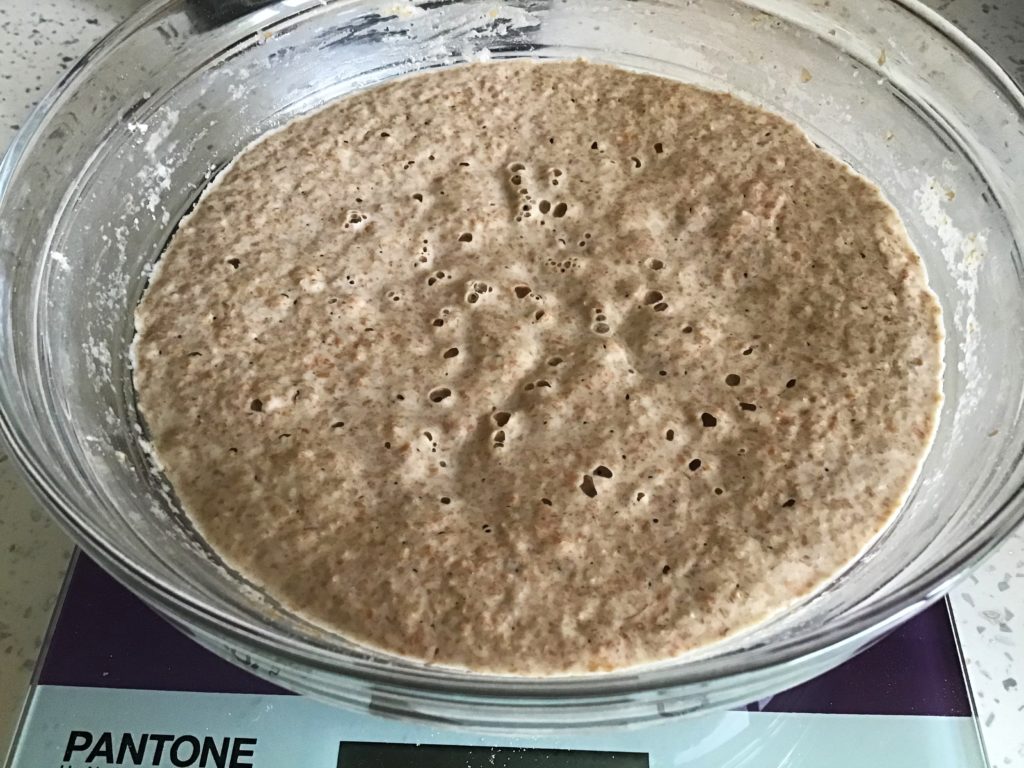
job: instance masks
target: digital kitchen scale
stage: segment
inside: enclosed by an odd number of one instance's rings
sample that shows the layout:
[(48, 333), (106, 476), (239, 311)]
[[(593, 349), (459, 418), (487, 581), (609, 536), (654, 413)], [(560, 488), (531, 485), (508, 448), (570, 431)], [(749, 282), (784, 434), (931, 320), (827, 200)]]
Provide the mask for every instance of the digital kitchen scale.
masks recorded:
[(947, 604), (938, 603), (844, 665), (808, 683), (740, 709), (622, 729), (589, 730), (546, 736), (468, 732), (334, 707), (288, 693), (205, 650), (172, 627), (85, 556), (76, 557), (41, 657), (11, 759), (11, 768), (105, 768), (109, 766), (171, 766), (175, 768), (759, 768), (982, 768), (986, 765), (972, 701)]

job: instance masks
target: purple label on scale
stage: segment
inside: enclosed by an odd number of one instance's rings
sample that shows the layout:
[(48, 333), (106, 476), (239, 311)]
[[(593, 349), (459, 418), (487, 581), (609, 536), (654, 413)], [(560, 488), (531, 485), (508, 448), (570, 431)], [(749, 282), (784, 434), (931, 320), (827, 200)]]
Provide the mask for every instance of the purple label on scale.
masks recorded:
[[(78, 556), (37, 682), (45, 685), (203, 692), (286, 694), (282, 689), (235, 666), (203, 648), (178, 631), (84, 555)], [(774, 712), (885, 715), (970, 716), (972, 712), (954, 632), (944, 600), (915, 617), (869, 649), (829, 673), (751, 706), (747, 709)]]

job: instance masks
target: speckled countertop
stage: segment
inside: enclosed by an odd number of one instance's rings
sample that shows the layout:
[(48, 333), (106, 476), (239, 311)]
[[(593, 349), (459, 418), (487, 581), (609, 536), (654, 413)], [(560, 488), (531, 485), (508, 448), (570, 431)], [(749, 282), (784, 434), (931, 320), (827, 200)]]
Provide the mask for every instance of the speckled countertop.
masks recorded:
[[(951, 600), (990, 761), (993, 766), (1024, 766), (1024, 531), (1019, 531), (952, 592)], [(0, 756), (5, 754), (26, 692), (32, 671), (72, 548), (69, 541), (43, 514), (23, 486), (0, 445)], [(116, 23), (142, 5), (141, 0), (1, 0), (0, 5), (0, 148), (5, 148), (29, 110), (60, 73)], [(1018, 81), (1024, 83), (1024, 1), (1005, 0), (1001, 3), (972, 0), (927, 0), (928, 4), (951, 19), (988, 50)]]

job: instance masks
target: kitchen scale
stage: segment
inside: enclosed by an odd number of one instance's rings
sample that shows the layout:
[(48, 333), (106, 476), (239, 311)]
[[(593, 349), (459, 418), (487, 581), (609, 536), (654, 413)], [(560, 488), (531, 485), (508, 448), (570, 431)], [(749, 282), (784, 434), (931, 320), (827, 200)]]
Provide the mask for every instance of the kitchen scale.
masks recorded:
[(855, 658), (819, 678), (743, 708), (685, 719), (671, 718), (627, 729), (588, 730), (541, 736), (466, 731), (333, 707), (288, 693), (205, 650), (170, 625), (81, 553), (73, 563), (42, 654), (9, 765), (13, 768), (105, 768), (109, 766), (170, 766), (176, 768), (773, 768), (982, 768), (986, 765), (975, 712), (948, 606), (940, 601)]

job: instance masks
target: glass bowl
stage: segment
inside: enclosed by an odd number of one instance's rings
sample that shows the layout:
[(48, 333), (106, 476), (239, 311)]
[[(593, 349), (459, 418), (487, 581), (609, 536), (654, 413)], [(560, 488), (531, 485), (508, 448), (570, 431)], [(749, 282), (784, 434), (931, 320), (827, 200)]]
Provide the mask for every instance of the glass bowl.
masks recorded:
[[(989, 57), (942, 19), (913, 0), (607, 0), (444, 1), (389, 5), (361, 0), (244, 2), (237, 18), (206, 3), (162, 0), (150, 4), (90, 52), (39, 105), (0, 167), (0, 429), (33, 489), (86, 552), (181, 629), (211, 649), (295, 690), (340, 703), (467, 726), (540, 729), (626, 723), (742, 703), (794, 685), (840, 663), (931, 602), (1012, 530), (1022, 517), (1024, 341), (1024, 99)], [(794, 120), (817, 142), (879, 185), (900, 212), (946, 311), (945, 396), (937, 438), (903, 511), (860, 560), (816, 595), (753, 630), (668, 662), (599, 675), (537, 679), (489, 676), (405, 661), (361, 648), (286, 611), (225, 565), (196, 532), (145, 453), (126, 352), (133, 333), (133, 309), (170, 234), (215, 172), (258, 135), (339, 96), (406, 73), (473, 60), (519, 57), (586, 57), (733, 93)]]

